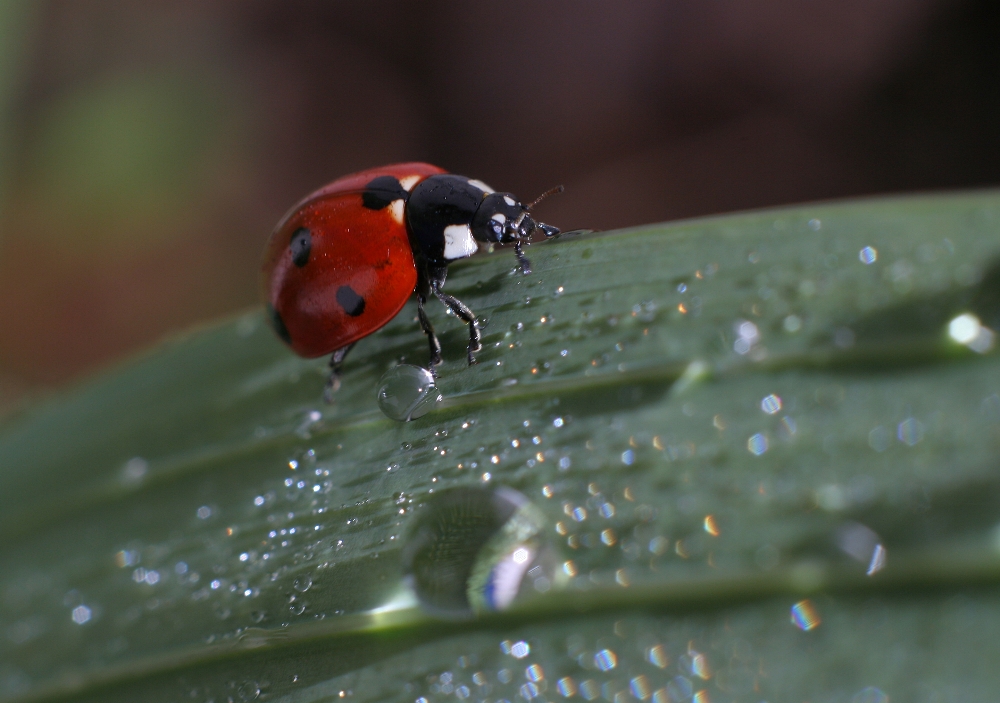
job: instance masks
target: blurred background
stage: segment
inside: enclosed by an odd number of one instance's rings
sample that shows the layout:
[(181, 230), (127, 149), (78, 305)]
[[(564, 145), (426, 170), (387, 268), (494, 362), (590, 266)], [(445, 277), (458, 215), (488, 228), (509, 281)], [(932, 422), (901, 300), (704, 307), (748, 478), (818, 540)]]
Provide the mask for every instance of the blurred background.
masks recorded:
[(22, 399), (65, 385), (194, 323), (256, 305), (259, 254), (273, 225), (299, 197), (344, 173), (397, 161), (425, 160), (529, 198), (560, 182), (568, 191), (539, 208), (543, 220), (561, 227), (607, 228), (811, 200), (903, 191), (992, 185), (1000, 182), (1000, 6), (993, 0), (692, 0), (463, 2), (459, 0), (334, 2), (323, 1), (149, 0), (0, 0), (0, 414)]

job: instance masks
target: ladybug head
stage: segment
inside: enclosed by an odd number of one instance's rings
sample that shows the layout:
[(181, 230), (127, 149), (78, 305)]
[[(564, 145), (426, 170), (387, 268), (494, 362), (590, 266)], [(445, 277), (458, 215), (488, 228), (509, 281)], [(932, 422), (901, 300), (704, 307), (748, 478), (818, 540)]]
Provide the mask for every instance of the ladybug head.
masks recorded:
[[(487, 194), (481, 203), (473, 219), (471, 226), (472, 234), (476, 240), (488, 243), (504, 243), (527, 240), (537, 231), (542, 232), (547, 238), (560, 233), (557, 228), (535, 221), (529, 214), (530, 209), (540, 200), (550, 193), (545, 194), (540, 198), (526, 206), (521, 204), (512, 193), (494, 193)], [(561, 187), (550, 192), (561, 192)]]

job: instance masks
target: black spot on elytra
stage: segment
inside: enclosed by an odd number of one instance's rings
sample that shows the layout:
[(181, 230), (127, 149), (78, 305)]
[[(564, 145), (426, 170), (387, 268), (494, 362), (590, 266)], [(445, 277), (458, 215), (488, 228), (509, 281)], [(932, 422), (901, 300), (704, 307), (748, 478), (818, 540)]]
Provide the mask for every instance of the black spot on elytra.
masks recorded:
[(300, 268), (305, 266), (308, 262), (311, 250), (311, 232), (307, 228), (301, 227), (294, 232), (291, 239), (289, 247), (291, 252), (293, 263)]
[(400, 199), (407, 200), (408, 194), (398, 179), (392, 176), (381, 176), (372, 180), (366, 187), (362, 195), (363, 206), (368, 209), (379, 210), (384, 208), (394, 201)]
[(291, 345), (291, 338), (289, 332), (277, 310), (272, 305), (267, 304), (266, 309), (268, 318), (271, 325), (279, 337), (287, 344)]
[(338, 303), (349, 316), (356, 317), (362, 314), (365, 308), (365, 302), (364, 298), (356, 293), (350, 286), (345, 285), (339, 287), (336, 294), (336, 299)]

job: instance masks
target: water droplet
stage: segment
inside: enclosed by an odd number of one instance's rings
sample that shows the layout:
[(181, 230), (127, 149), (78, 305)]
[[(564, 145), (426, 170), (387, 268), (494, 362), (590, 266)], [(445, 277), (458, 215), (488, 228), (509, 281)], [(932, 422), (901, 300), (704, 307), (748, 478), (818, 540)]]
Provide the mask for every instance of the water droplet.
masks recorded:
[(687, 678), (683, 676), (677, 676), (668, 683), (666, 688), (668, 697), (666, 700), (682, 702), (691, 698), (693, 694), (693, 686), (691, 681)]
[(792, 606), (791, 611), (791, 622), (800, 629), (807, 632), (818, 626), (821, 622), (819, 615), (811, 601), (807, 599), (799, 602)]
[(866, 246), (859, 251), (859, 259), (863, 264), (868, 265), (875, 263), (878, 257), (878, 252), (873, 246)]
[(913, 417), (903, 420), (897, 427), (897, 437), (900, 441), (909, 446), (914, 446), (923, 439), (924, 431), (924, 425)]
[(762, 411), (771, 415), (775, 414), (781, 410), (782, 406), (782, 401), (780, 397), (775, 394), (770, 394), (762, 399), (760, 406)]
[(92, 609), (85, 605), (80, 605), (72, 610), (71, 617), (75, 624), (82, 625), (88, 622), (92, 619)]
[(562, 677), (557, 683), (556, 689), (564, 698), (569, 698), (575, 695), (577, 691), (577, 687), (574, 681), (571, 677)]
[(461, 618), (476, 612), (503, 610), (514, 600), (529, 569), (538, 563), (541, 549), (538, 537), (544, 521), (537, 508), (522, 494), (508, 488), (483, 486), (476, 488), (456, 488), (436, 493), (418, 513), (404, 550), (403, 559), (410, 583), (422, 605), (431, 612), (442, 617)]
[(293, 589), (299, 592), (305, 592), (309, 590), (313, 584), (312, 578), (309, 574), (305, 574), (293, 580)]
[(629, 690), (634, 698), (641, 701), (646, 700), (650, 697), (651, 689), (647, 678), (644, 674), (631, 679), (629, 686)]
[(594, 655), (594, 663), (597, 668), (603, 672), (609, 671), (617, 666), (617, 657), (615, 653), (608, 649), (602, 649)]
[(241, 684), (236, 691), (240, 701), (252, 701), (257, 699), (261, 692), (260, 686), (257, 682), (249, 681)]
[(408, 421), (416, 419), (431, 411), (443, 398), (436, 386), (432, 375), (427, 369), (407, 364), (401, 364), (387, 371), (380, 381), (377, 399), (380, 410), (391, 419), (401, 421)]
[(661, 643), (646, 649), (646, 657), (647, 661), (661, 669), (666, 667), (669, 662), (669, 660), (666, 649)]
[(766, 452), (768, 448), (768, 438), (763, 434), (759, 433), (750, 437), (747, 443), (748, 451), (757, 456), (759, 456)]

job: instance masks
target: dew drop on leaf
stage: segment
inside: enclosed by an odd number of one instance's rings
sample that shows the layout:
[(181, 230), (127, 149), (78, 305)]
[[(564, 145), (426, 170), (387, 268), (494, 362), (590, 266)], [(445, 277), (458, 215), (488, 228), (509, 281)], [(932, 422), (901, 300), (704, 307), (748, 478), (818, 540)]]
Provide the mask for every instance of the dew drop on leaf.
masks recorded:
[(543, 560), (543, 549), (538, 537), (543, 522), (539, 510), (521, 493), (505, 487), (462, 487), (436, 493), (418, 513), (404, 550), (403, 559), (410, 584), (424, 608), (435, 615), (454, 618), (466, 617), (476, 612), (502, 610), (508, 607), (520, 591), (522, 582), (530, 571), (537, 581), (547, 569), (543, 567), (536, 575), (534, 568)]
[(377, 400), (380, 410), (391, 419), (403, 422), (416, 419), (428, 413), (444, 398), (437, 388), (433, 377), (428, 370), (414, 365), (400, 364), (389, 370), (380, 380)]

